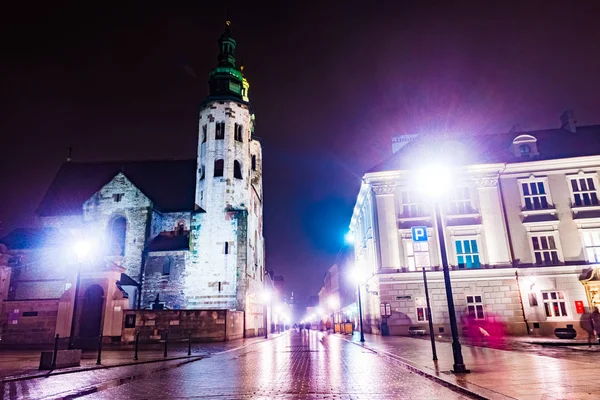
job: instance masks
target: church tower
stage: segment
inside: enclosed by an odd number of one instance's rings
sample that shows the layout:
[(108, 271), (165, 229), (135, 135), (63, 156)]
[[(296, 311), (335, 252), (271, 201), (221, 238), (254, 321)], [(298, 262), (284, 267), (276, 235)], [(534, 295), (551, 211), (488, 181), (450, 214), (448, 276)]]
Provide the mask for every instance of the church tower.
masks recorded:
[(188, 308), (220, 308), (246, 310), (246, 329), (262, 328), (262, 307), (260, 299), (264, 278), (264, 245), (262, 227), (262, 156), (260, 143), (254, 135), (254, 118), (248, 96), (249, 84), (243, 74), (243, 68), (236, 65), (236, 42), (231, 35), (229, 20), (218, 41), (219, 49), (216, 66), (209, 74), (209, 96), (200, 104), (197, 156), (197, 177), (195, 201), (197, 209), (193, 217), (190, 244), (192, 267), (185, 292), (199, 296), (188, 296)]

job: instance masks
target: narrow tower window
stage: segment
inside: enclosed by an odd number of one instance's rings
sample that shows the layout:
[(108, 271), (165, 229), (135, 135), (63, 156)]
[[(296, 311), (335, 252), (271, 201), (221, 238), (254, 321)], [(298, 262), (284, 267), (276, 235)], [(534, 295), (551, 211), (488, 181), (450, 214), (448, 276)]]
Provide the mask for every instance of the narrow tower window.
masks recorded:
[(251, 162), (252, 166), (252, 170), (255, 171), (256, 169), (256, 155), (252, 155), (252, 159)]
[(224, 168), (224, 161), (223, 159), (219, 159), (214, 161), (214, 177), (221, 177), (223, 176)]
[(242, 136), (243, 126), (240, 124), (235, 123), (235, 140), (241, 142), (243, 142)]
[(229, 254), (229, 242), (225, 242), (224, 247), (224, 254)]
[(205, 179), (205, 167), (203, 164), (200, 169), (200, 178), (198, 179), (203, 180)]
[(202, 143), (205, 143), (207, 140), (207, 125), (203, 125), (202, 128)]
[(171, 267), (171, 258), (169, 257), (165, 257), (163, 264), (162, 271), (162, 275), (170, 275)]
[(238, 179), (242, 179), (241, 164), (240, 165), (239, 161), (235, 160), (234, 163), (234, 178)]
[(110, 255), (119, 256), (124, 256), (125, 254), (126, 231), (126, 227), (127, 223), (125, 217), (118, 217), (113, 220), (109, 226), (111, 243), (110, 246)]
[(223, 122), (217, 122), (216, 124), (215, 139), (218, 140), (222, 140), (224, 139), (225, 131), (225, 123)]

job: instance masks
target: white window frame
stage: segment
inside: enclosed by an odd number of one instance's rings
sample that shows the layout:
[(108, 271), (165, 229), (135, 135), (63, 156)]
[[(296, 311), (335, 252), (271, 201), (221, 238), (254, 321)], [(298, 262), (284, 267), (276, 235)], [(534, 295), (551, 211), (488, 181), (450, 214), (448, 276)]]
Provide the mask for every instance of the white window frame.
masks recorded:
[[(548, 290), (541, 290), (541, 301), (544, 310), (544, 314), (548, 320), (552, 320), (569, 319), (570, 312), (568, 299), (565, 291), (556, 289), (552, 289)], [(555, 302), (564, 303), (565, 315), (558, 316), (554, 315), (554, 309), (551, 303)], [(546, 304), (550, 304), (550, 309), (553, 315), (549, 316), (547, 315)], [(551, 293), (557, 293), (557, 299), (551, 299)], [(561, 293), (563, 297), (562, 299), (558, 298), (559, 297), (558, 293)], [(548, 294), (548, 299), (544, 299), (544, 294)]]
[[(420, 271), (421, 269), (417, 265), (415, 255), (414, 246), (415, 242), (409, 238), (405, 238), (407, 239), (403, 239), (405, 252), (406, 268), (410, 271)], [(427, 253), (429, 262), (426, 269), (431, 269), (431, 247), (429, 241), (424, 242), (416, 242), (417, 246), (427, 245), (427, 251), (419, 251), (416, 253)], [(411, 259), (413, 260), (412, 265), (411, 264)], [(429, 231), (428, 234), (429, 237)]]
[[(582, 249), (585, 257), (586, 261), (592, 264), (596, 264), (600, 263), (600, 240), (595, 246), (593, 242), (590, 247), (586, 243), (586, 239), (585, 235), (588, 234), (592, 235), (595, 234), (600, 237), (600, 229), (580, 229), (580, 233)], [(591, 259), (588, 249), (592, 249), (591, 251), (594, 257), (594, 260)]]
[[(550, 210), (554, 210), (554, 204), (551, 196), (549, 182), (547, 177), (536, 177), (532, 175), (528, 178), (520, 179), (517, 180), (521, 200), (522, 210), (524, 213), (547, 212)], [(531, 198), (542, 196), (540, 195), (531, 195), (533, 194), (525, 195), (522, 185), (525, 184), (530, 185), (532, 183), (542, 183), (544, 188), (545, 194), (546, 199), (548, 206), (547, 208), (538, 208), (526, 209), (526, 196)]]
[[(406, 220), (413, 219), (418, 219), (416, 220), (424, 219), (430, 217), (430, 211), (427, 203), (423, 200), (421, 195), (416, 190), (412, 190), (404, 188), (400, 190), (399, 202), (400, 214), (400, 219)], [(416, 215), (411, 212), (405, 213), (405, 207), (407, 207), (410, 211), (413, 206), (417, 209)], [(409, 201), (405, 203), (405, 194), (407, 192)]]
[[(429, 319), (428, 310), (426, 300), (427, 299), (423, 296), (424, 297), (415, 297), (415, 302), (414, 300), (415, 307), (416, 323), (428, 323)], [(423, 314), (423, 318), (421, 321), (419, 318), (419, 309), (422, 309)]]
[[(448, 215), (470, 215), (476, 213), (473, 203), (472, 195), (470, 187), (467, 185), (458, 185), (452, 189), (447, 205), (448, 211)], [(459, 194), (463, 194), (466, 192), (467, 196), (466, 199), (462, 197), (459, 198)], [(455, 211), (455, 210), (460, 210), (460, 208), (465, 209), (462, 211)]]
[[(484, 298), (482, 293), (478, 294), (465, 294), (465, 299), (467, 310), (467, 315), (469, 315), (469, 306), (473, 306), (475, 311), (474, 315), (476, 320), (484, 320), (486, 317), (486, 312), (485, 307)], [(479, 317), (478, 313), (477, 312), (477, 306), (481, 305), (479, 306), (481, 306), (482, 317)], [(473, 302), (469, 303), (468, 298), (472, 296)], [(480, 301), (476, 301), (476, 297), (480, 297)]]
[[(600, 208), (600, 187), (597, 173), (586, 173), (581, 170), (578, 174), (574, 175), (568, 175), (566, 176), (569, 189), (571, 197), (571, 207), (574, 209), (587, 209), (592, 207), (596, 207)], [(576, 193), (594, 193), (595, 191), (599, 204), (585, 205), (576, 205), (575, 196)], [(573, 192), (572, 181), (577, 180), (578, 187), (580, 187), (579, 183), (579, 179), (589, 179), (591, 178), (596, 189), (592, 190)]]
[[(452, 235), (451, 238), (455, 259), (455, 266), (459, 267), (458, 257), (462, 255), (464, 257), (477, 255), (479, 259), (479, 267), (473, 268), (467, 268), (465, 263), (465, 267), (460, 269), (480, 269), (484, 265), (484, 261), (482, 245), (479, 235), (473, 236), (474, 235), (464, 236), (458, 236)], [(464, 253), (459, 255), (456, 250), (456, 244), (457, 240), (462, 242), (467, 241), (475, 241), (477, 245), (478, 252), (476, 253), (470, 252), (472, 253)]]
[[(536, 266), (561, 265), (564, 261), (560, 239), (558, 230), (552, 231), (528, 232), (528, 237), (529, 243), (532, 259), (532, 264)], [(541, 237), (543, 236), (549, 237), (551, 236), (553, 237), (557, 253), (558, 260), (558, 264), (544, 264), (546, 263), (538, 264), (535, 256), (536, 251), (544, 251), (543, 249), (537, 250), (534, 248), (533, 241), (533, 237)], [(550, 248), (545, 251), (551, 250)], [(541, 239), (540, 244), (541, 246)], [(543, 253), (542, 256), (543, 259)]]

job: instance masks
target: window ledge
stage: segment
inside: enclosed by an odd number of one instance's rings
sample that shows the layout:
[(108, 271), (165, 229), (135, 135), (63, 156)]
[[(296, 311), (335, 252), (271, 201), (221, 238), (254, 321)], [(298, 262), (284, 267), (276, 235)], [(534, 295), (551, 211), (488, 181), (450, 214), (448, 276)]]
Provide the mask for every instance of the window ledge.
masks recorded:
[(526, 217), (526, 216), (531, 215), (537, 215), (552, 214), (556, 214), (556, 208), (552, 207), (552, 208), (530, 210), (524, 209), (521, 210), (521, 214)]
[(398, 217), (398, 220), (402, 222), (407, 221), (415, 221), (426, 220), (430, 220), (431, 218), (431, 216), (423, 216), (419, 217)]
[(448, 214), (445, 216), (449, 219), (468, 218), (481, 218), (481, 214), (477, 213), (467, 213), (463, 214)]
[(577, 213), (583, 211), (596, 211), (600, 210), (600, 206), (594, 206), (572, 206), (571, 208), (574, 213)]

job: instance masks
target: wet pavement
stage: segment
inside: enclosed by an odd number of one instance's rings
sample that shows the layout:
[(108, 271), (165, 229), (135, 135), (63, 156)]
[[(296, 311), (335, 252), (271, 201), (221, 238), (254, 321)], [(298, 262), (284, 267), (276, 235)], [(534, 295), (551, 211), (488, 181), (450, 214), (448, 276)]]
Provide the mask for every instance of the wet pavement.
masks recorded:
[[(451, 344), (446, 341), (437, 341), (436, 345), (439, 361), (432, 361), (431, 345), (427, 340), (405, 337), (383, 337), (376, 335), (366, 335), (365, 346), (382, 354), (386, 354), (429, 374), (472, 391), (490, 399), (550, 400), (557, 399), (600, 399), (600, 387), (597, 383), (597, 367), (600, 362), (600, 355), (593, 346), (592, 351), (583, 351), (588, 348), (579, 346), (580, 350), (573, 350), (569, 348), (539, 347), (525, 343), (514, 343), (501, 349), (462, 345), (462, 351), (465, 365), (472, 371), (468, 374), (455, 375), (449, 372), (452, 368), (453, 360)], [(359, 347), (358, 335), (349, 338)]]
[(176, 361), (121, 367), (27, 380), (28, 388), (4, 388), (4, 399), (23, 398), (49, 399), (62, 398), (105, 399), (151, 399), (155, 398), (174, 399), (394, 399), (462, 399), (467, 398), (431, 380), (404, 368), (395, 361), (342, 339), (339, 335), (329, 335), (319, 332), (292, 332), (271, 340), (256, 343), (243, 348), (216, 354), (198, 361), (183, 364)]

